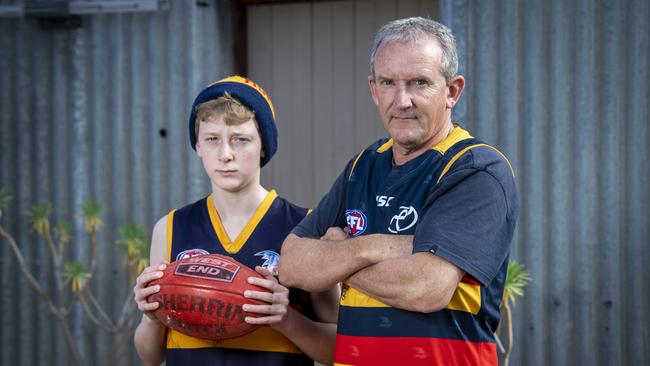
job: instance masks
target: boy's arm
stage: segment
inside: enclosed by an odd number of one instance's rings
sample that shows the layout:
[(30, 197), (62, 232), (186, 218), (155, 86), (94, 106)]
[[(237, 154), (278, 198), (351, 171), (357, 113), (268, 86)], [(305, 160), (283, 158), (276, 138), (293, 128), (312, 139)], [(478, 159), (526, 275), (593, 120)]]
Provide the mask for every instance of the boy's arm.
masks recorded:
[(333, 364), (336, 333), (336, 323), (330, 323), (316, 322), (309, 319), (289, 306), (285, 317), (286, 321), (273, 325), (273, 327), (284, 335), (290, 340), (308, 356), (318, 362), (327, 365)]
[[(258, 266), (255, 270), (265, 278), (248, 277), (248, 283), (265, 288), (269, 291), (256, 291), (248, 290), (244, 292), (244, 296), (250, 299), (257, 299), (267, 304), (243, 304), (244, 311), (261, 315), (256, 317), (248, 316), (244, 320), (250, 324), (267, 325), (280, 332), (312, 359), (325, 364), (332, 364), (336, 331), (336, 319), (318, 319), (333, 322), (317, 322), (308, 318), (291, 307), (289, 303), (289, 289), (278, 282), (276, 277), (267, 269)], [(337, 304), (338, 292), (338, 286), (325, 293), (313, 294), (314, 305), (319, 304), (314, 309), (318, 316), (331, 317)]]
[(166, 230), (167, 224), (167, 215), (158, 221), (154, 227), (150, 253), (150, 266), (144, 269), (136, 281), (136, 285), (134, 289), (135, 296), (134, 297), (139, 309), (143, 314), (140, 323), (136, 329), (134, 337), (135, 346), (138, 354), (145, 364), (150, 365), (159, 365), (165, 361), (165, 340), (166, 328), (153, 316), (152, 311), (158, 308), (159, 303), (147, 303), (146, 298), (160, 289), (157, 287), (146, 287), (151, 280), (162, 277), (162, 270), (167, 262)]
[(310, 293), (311, 301), (313, 305), (314, 312), (318, 320), (325, 323), (337, 323), (338, 315), (338, 308), (341, 292), (340, 284), (337, 284), (325, 292), (314, 292)]

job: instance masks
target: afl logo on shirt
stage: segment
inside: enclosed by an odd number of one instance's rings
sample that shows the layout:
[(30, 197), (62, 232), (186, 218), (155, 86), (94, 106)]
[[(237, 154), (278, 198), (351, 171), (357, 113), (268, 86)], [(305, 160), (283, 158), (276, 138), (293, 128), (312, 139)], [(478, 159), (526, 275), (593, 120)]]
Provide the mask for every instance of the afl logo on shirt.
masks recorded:
[(362, 211), (354, 209), (356, 210), (346, 210), (346, 218), (347, 224), (350, 229), (350, 234), (353, 236), (357, 236), (361, 234), (366, 230), (367, 226), (367, 220), (365, 216)]
[(202, 249), (194, 248), (195, 249), (191, 249), (183, 251), (177, 255), (176, 260), (178, 260), (195, 257), (197, 256), (210, 254), (206, 251)]

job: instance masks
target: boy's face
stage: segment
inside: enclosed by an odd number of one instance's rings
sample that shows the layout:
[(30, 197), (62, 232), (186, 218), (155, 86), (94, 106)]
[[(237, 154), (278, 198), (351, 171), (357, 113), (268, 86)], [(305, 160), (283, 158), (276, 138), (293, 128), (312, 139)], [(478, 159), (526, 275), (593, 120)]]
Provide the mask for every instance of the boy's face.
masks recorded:
[(251, 119), (238, 125), (227, 125), (219, 115), (209, 122), (200, 122), (199, 133), (197, 137), (196, 152), (201, 159), (205, 170), (211, 180), (214, 189), (219, 189), (229, 192), (239, 192), (253, 184), (259, 184), (260, 174), (260, 163), (262, 151), (262, 142), (255, 121)]

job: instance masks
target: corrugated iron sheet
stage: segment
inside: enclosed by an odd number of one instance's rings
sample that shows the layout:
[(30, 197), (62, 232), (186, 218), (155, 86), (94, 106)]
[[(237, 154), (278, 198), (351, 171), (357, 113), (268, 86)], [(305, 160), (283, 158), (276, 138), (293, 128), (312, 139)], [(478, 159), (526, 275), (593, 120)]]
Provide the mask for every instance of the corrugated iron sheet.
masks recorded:
[(650, 55), (650, 9), (648, 1), (578, 0), (522, 1), (458, 1), (440, 0), (440, 20), (452, 27), (458, 39), (461, 52), (461, 72), (468, 77), (467, 90), (454, 115), (479, 136), (500, 146), (514, 164), (521, 194), (522, 212), (513, 255), (531, 270), (533, 279), (515, 309), (515, 346), (512, 365), (650, 365), (650, 271), (649, 232), (650, 170), (648, 166)]
[[(124, 300), (133, 291), (123, 270), (122, 253), (115, 248), (119, 226), (131, 222), (143, 224), (147, 231), (169, 209), (196, 199), (210, 187), (188, 142), (186, 125), (192, 99), (205, 84), (233, 73), (230, 2), (207, 0), (199, 2), (173, 1), (168, 11), (90, 15), (82, 17), (82, 27), (75, 29), (43, 29), (34, 18), (0, 17), (0, 186), (7, 188), (14, 198), (2, 219), (2, 225), (15, 234), (32, 270), (40, 280), (52, 287), (51, 264), (46, 244), (31, 230), (24, 213), (34, 203), (51, 202), (54, 208), (53, 221), (67, 220), (73, 223), (73, 242), (69, 259), (84, 260), (89, 257), (89, 243), (78, 215), (80, 205), (90, 196), (103, 204), (105, 228), (101, 231), (98, 270), (92, 282), (99, 300), (115, 318)], [(67, 354), (60, 330), (39, 298), (18, 271), (11, 253), (3, 241), (0, 252), (0, 326), (0, 365), (68, 365), (73, 363)], [(85, 346), (82, 351), (91, 365), (101, 365), (114, 350), (109, 337), (90, 326), (82, 327), (80, 311), (75, 311), (73, 335)], [(137, 359), (132, 349), (120, 364), (130, 364)]]
[[(467, 77), (467, 89), (453, 117), (481, 138), (498, 146), (513, 161), (522, 198), (522, 214), (512, 257), (523, 262), (532, 271), (533, 281), (515, 307), (515, 346), (511, 365), (650, 365), (650, 264), (649, 166), (650, 86), (650, 6), (646, 0), (498, 1), (440, 0), (438, 15), (457, 35), (461, 56), (461, 73)], [(2, 218), (2, 225), (15, 233), (36, 276), (53, 287), (47, 245), (30, 230), (24, 212), (34, 203), (50, 201), (55, 206), (54, 220), (73, 220), (75, 237), (71, 259), (86, 259), (90, 251), (76, 212), (88, 196), (105, 204), (105, 228), (101, 234), (100, 262), (95, 280), (98, 298), (115, 316), (130, 288), (122, 271), (121, 254), (114, 249), (118, 225), (136, 221), (148, 228), (169, 209), (196, 199), (209, 188), (199, 164), (187, 142), (186, 119), (191, 100), (204, 84), (233, 72), (228, 2), (213, 1), (188, 2), (177, 0), (167, 12), (82, 16), (83, 28), (72, 30), (43, 30), (35, 19), (0, 18), (0, 182), (15, 197)], [(17, 270), (12, 256), (2, 242), (0, 253), (0, 365), (71, 364), (59, 328)], [(91, 364), (101, 364), (112, 351), (109, 337), (81, 324), (81, 316), (77, 315), (73, 330)], [(325, 177), (319, 177), (310, 192), (317, 192)], [(124, 364), (138, 363), (132, 350)], [(18, 1), (0, 0), (1, 5), (13, 5)], [(293, 151), (287, 137), (283, 149)]]

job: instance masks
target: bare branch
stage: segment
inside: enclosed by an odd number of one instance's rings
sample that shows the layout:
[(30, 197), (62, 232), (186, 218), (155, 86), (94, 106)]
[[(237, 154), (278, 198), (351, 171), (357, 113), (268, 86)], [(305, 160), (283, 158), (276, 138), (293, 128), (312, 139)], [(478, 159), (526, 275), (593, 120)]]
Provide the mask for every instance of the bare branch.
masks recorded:
[(91, 250), (91, 256), (90, 261), (89, 272), (91, 275), (94, 274), (96, 268), (97, 244), (97, 234), (94, 230), (90, 232)]
[(90, 285), (88, 285), (87, 292), (88, 297), (93, 306), (102, 317), (105, 320), (110, 323), (112, 327), (117, 327), (113, 321), (108, 315), (103, 308), (99, 303), (95, 297), (90, 287)]
[(5, 240), (5, 241), (12, 250), (21, 271), (32, 287), (45, 301), (52, 313), (57, 316), (61, 316), (56, 306), (47, 294), (39, 284), (35, 277), (32, 274), (27, 266), (21, 251), (14, 239), (10, 234), (6, 232), (2, 226), (0, 226), (0, 234)]
[(122, 308), (118, 322), (118, 327), (122, 327), (127, 324), (137, 309), (135, 302), (132, 297), (130, 291), (124, 300)]
[(64, 334), (65, 339), (68, 350), (72, 356), (74, 361), (76, 365), (83, 366), (84, 363), (78, 350), (73, 336), (72, 335), (67, 319), (61, 317), (57, 317)]
[(504, 366), (509, 366), (509, 357), (512, 351), (513, 345), (513, 336), (512, 321), (511, 310), (508, 302), (505, 302), (504, 306), (506, 318), (506, 351), (504, 357)]
[(63, 314), (66, 318), (70, 314), (75, 304), (74, 300), (73, 302), (70, 302), (64, 311)]
[(117, 333), (118, 331), (115, 326), (111, 324), (109, 325), (101, 321), (95, 316), (90, 308), (84, 298), (83, 293), (87, 291), (87, 288), (76, 294), (76, 296), (82, 306), (85, 313), (92, 322), (99, 327), (105, 331), (109, 333)]
[(52, 238), (51, 232), (49, 229), (45, 232), (44, 236), (48, 245), (49, 249), (50, 250), (52, 259), (53, 267), (56, 270), (58, 270), (57, 262), (58, 254), (54, 242)]

